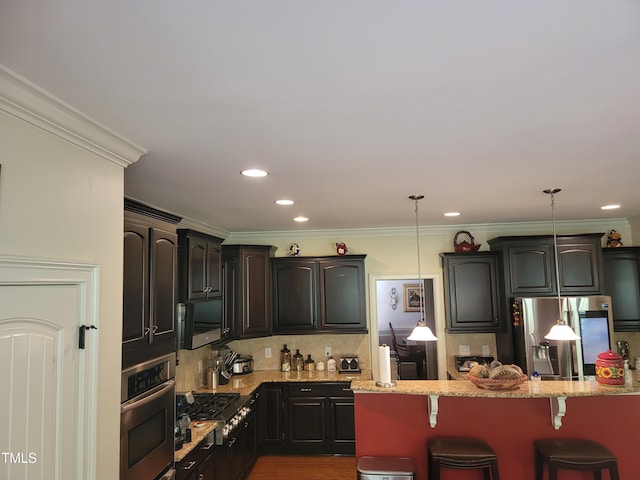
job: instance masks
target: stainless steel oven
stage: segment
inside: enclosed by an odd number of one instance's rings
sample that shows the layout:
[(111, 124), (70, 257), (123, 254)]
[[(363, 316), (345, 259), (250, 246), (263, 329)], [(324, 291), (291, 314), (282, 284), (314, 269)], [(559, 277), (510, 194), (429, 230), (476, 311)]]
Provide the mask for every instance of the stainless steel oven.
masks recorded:
[(169, 479), (174, 477), (174, 449), (175, 389), (175, 369), (176, 357), (174, 353), (132, 367), (122, 372), (121, 399), (120, 480), (161, 479)]

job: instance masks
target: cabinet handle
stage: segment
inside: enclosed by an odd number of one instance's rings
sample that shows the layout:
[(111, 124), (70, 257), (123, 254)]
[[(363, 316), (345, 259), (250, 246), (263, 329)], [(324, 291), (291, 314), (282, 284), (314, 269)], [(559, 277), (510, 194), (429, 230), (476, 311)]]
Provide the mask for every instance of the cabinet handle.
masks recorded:
[(204, 478), (204, 474), (199, 474), (198, 478), (199, 480), (203, 480)]
[(184, 470), (189, 470), (195, 466), (196, 465), (196, 461), (191, 461), (181, 467)]
[(152, 331), (154, 335), (156, 333), (158, 329), (158, 325), (153, 325)]
[(310, 392), (313, 390), (310, 388), (300, 388), (300, 391), (303, 392)]
[(347, 387), (344, 387), (343, 386), (342, 391), (346, 391), (350, 392), (352, 391), (351, 389)]
[(207, 443), (201, 447), (201, 450), (207, 450), (211, 449), (214, 445), (214, 443)]
[(148, 336), (150, 332), (150, 328), (146, 327), (144, 329), (143, 335), (144, 337)]
[(235, 438), (231, 439), (228, 445), (229, 448), (233, 446), (237, 439), (237, 437), (233, 437)]

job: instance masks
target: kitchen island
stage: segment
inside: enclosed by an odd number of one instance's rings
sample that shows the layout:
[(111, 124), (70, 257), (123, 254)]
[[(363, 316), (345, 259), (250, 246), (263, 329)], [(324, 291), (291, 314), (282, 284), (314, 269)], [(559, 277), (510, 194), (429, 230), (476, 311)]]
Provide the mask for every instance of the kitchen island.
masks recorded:
[[(465, 380), (439, 381), (435, 380), (397, 381), (395, 387), (389, 388), (378, 387), (373, 380), (353, 380), (351, 387), (355, 394), (356, 456), (404, 456), (413, 458), (416, 468), (415, 480), (427, 480), (427, 463), (426, 440), (434, 436), (476, 436), (489, 442), (497, 453), (501, 479), (522, 479), (533, 478), (533, 440), (540, 438), (561, 438), (576, 437), (599, 441), (617, 455), (622, 479), (637, 477), (638, 442), (640, 438), (640, 385), (637, 381), (630, 385), (615, 387), (603, 386), (595, 382), (575, 381), (550, 381), (526, 382), (512, 390), (498, 391), (481, 389)], [(442, 471), (442, 480), (475, 480), (481, 478), (479, 471), (449, 470)], [(563, 480), (593, 479), (588, 472), (563, 471)]]

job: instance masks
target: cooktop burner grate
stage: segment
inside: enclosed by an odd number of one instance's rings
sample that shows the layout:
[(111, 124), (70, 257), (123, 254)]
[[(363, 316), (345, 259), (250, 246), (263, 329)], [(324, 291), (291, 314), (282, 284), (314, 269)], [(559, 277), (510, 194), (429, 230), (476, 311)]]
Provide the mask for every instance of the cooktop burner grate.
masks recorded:
[(186, 412), (192, 420), (209, 420), (224, 419), (225, 415), (225, 410), (236, 402), (240, 398), (240, 393), (215, 393), (193, 393), (194, 403), (186, 406)]

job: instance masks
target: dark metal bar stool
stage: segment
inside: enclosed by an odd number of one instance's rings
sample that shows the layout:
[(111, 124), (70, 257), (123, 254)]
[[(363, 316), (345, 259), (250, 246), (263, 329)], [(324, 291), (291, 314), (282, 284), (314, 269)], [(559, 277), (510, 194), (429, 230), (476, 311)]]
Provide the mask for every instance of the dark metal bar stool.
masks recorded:
[(534, 442), (535, 454), (535, 468), (536, 480), (543, 480), (544, 464), (548, 464), (548, 480), (557, 480), (557, 469), (582, 470), (592, 471), (595, 480), (601, 480), (601, 471), (608, 468), (610, 480), (619, 480), (617, 460), (614, 454), (602, 445), (594, 441), (582, 439), (542, 439)]
[(435, 437), (428, 440), (429, 480), (440, 480), (440, 471), (442, 467), (457, 469), (483, 469), (484, 480), (499, 480), (498, 462), (496, 453), (487, 442), (476, 438), (460, 437)]

